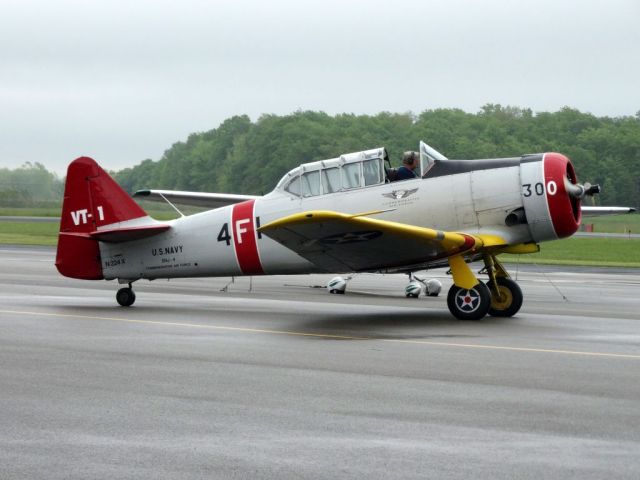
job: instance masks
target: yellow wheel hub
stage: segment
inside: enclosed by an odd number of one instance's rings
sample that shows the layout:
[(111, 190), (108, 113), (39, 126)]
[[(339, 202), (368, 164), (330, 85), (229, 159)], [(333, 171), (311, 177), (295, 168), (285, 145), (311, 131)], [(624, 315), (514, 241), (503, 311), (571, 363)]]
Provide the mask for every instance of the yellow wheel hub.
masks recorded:
[(506, 310), (511, 305), (513, 300), (513, 296), (510, 290), (504, 286), (498, 285), (498, 291), (500, 295), (500, 299), (493, 295), (491, 297), (491, 307), (496, 310)]

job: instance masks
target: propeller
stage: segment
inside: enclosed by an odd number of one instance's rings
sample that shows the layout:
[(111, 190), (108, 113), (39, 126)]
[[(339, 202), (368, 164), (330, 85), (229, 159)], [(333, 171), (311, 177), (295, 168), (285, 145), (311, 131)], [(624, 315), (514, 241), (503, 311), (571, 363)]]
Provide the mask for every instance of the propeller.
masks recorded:
[(571, 197), (581, 200), (586, 196), (592, 196), (601, 192), (601, 187), (598, 185), (591, 185), (589, 182), (585, 182), (584, 185), (572, 183), (565, 175), (564, 179), (564, 183), (565, 189)]

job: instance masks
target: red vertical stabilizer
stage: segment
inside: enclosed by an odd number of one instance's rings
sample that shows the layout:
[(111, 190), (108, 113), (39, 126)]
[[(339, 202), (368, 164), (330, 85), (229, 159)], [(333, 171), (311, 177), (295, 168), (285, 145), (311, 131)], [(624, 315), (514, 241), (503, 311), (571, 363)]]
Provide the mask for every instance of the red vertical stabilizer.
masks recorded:
[(98, 241), (88, 235), (101, 227), (146, 216), (144, 211), (92, 158), (80, 157), (70, 164), (67, 171), (56, 260), (55, 265), (60, 273), (68, 277), (83, 279), (103, 279)]

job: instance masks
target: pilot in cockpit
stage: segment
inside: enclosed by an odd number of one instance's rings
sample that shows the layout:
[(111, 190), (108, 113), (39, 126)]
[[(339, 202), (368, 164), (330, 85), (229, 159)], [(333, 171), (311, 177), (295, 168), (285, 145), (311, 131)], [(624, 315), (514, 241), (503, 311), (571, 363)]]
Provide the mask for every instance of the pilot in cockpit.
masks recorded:
[(412, 179), (417, 177), (415, 171), (419, 165), (419, 153), (414, 151), (408, 151), (404, 152), (402, 161), (403, 165), (398, 168), (396, 180), (403, 180)]

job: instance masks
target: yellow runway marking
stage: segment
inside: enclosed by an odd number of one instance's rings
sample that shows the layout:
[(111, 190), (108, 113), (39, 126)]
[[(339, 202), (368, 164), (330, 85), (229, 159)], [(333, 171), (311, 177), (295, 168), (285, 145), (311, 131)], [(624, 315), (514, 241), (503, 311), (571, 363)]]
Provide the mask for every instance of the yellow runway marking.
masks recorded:
[(82, 315), (78, 314), (66, 314), (42, 312), (6, 310), (0, 310), (0, 313), (28, 316), (43, 316), (61, 318), (110, 321), (140, 324), (184, 327), (250, 333), (308, 337), (343, 340), (362, 340), (419, 345), (423, 345), (477, 349), (559, 354), (600, 357), (640, 359), (640, 355), (566, 350), (503, 346), (430, 341), (425, 340), (389, 339), (372, 337), (343, 335), (324, 333), (311, 333), (280, 330), (225, 326), (191, 323), (144, 320), (116, 317)]

